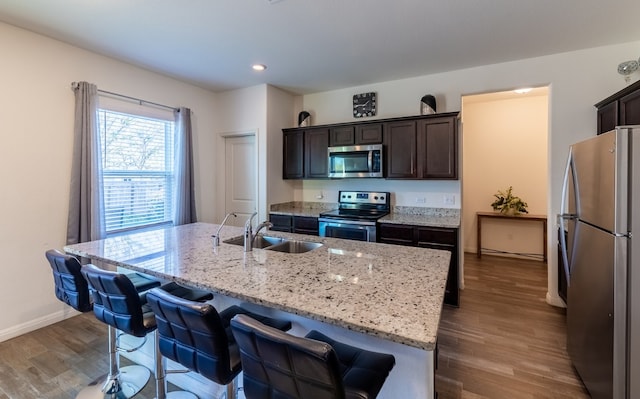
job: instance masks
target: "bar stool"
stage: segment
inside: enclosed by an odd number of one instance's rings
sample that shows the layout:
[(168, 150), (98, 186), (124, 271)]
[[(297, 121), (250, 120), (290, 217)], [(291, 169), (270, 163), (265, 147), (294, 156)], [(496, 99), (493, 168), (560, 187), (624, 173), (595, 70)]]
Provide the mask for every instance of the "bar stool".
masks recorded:
[(172, 360), (218, 384), (226, 386), (226, 399), (233, 399), (237, 398), (237, 376), (242, 370), (239, 351), (230, 328), (230, 319), (239, 314), (245, 314), (257, 319), (277, 330), (288, 330), (292, 327), (290, 321), (275, 319), (255, 314), (235, 305), (228, 308), (219, 313), (211, 304), (194, 302), (177, 297), (158, 288), (148, 291), (147, 300), (156, 317), (159, 347), (161, 355)]
[[(93, 301), (89, 291), (88, 283), (80, 271), (82, 267), (78, 259), (54, 249), (46, 251), (45, 255), (52, 269), (55, 287), (55, 294), (58, 299), (80, 312), (85, 313), (93, 310)], [(115, 383), (127, 386), (130, 375), (145, 379), (144, 384), (149, 379), (150, 373), (145, 367), (133, 365), (120, 369), (121, 378), (118, 383), (111, 372), (103, 375), (94, 381), (90, 385), (79, 392), (77, 399), (86, 399), (101, 398), (105, 395), (103, 390), (112, 392), (117, 391), (111, 386)], [(159, 281), (134, 273), (128, 275), (136, 291), (141, 292), (161, 285)], [(112, 354), (110, 350), (110, 370), (113, 371), (115, 348)], [(112, 340), (110, 335), (110, 345)]]
[(241, 354), (243, 369), (244, 392), (247, 399), (285, 398), (290, 399), (341, 399), (345, 398), (372, 399), (376, 397), (395, 364), (395, 359), (393, 355), (368, 351), (336, 341), (316, 331), (311, 331), (304, 337), (296, 337), (265, 325), (244, 315), (238, 315), (231, 320), (231, 327)]
[[(113, 381), (110, 389), (105, 392), (105, 397), (114, 398), (129, 398), (142, 389), (148, 379), (138, 382), (125, 380), (126, 376), (121, 371), (119, 367), (119, 360), (116, 354), (116, 330), (138, 337), (144, 337), (157, 328), (154, 315), (146, 304), (146, 292), (139, 293), (127, 275), (111, 271), (104, 270), (94, 265), (89, 264), (81, 267), (81, 272), (88, 282), (93, 294), (94, 304), (94, 313), (98, 319), (108, 325), (109, 335), (110, 362), (111, 366), (110, 375)], [(162, 286), (163, 290), (172, 291), (194, 300), (204, 300), (211, 299), (213, 295), (205, 291), (187, 289), (175, 283), (169, 283)], [(164, 399), (164, 379), (158, 377), (158, 370), (156, 370), (156, 386), (158, 399)], [(133, 350), (139, 349), (141, 345)]]

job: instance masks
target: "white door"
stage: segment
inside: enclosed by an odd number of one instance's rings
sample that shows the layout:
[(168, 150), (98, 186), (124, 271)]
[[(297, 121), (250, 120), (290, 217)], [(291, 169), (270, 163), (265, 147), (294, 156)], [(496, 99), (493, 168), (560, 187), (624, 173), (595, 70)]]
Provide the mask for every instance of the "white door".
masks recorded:
[(237, 214), (236, 218), (232, 217), (228, 219), (227, 224), (237, 226), (243, 226), (248, 217), (256, 210), (256, 166), (255, 135), (246, 136), (225, 137), (225, 214), (232, 212)]

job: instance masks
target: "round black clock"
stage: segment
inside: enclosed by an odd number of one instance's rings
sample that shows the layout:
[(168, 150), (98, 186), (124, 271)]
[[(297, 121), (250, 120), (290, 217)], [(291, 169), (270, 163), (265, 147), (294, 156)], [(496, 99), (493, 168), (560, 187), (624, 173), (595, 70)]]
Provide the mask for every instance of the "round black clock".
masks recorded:
[(376, 101), (376, 92), (370, 92), (366, 93), (357, 94), (353, 96), (353, 116), (357, 118), (363, 117), (372, 116), (376, 115), (377, 106)]

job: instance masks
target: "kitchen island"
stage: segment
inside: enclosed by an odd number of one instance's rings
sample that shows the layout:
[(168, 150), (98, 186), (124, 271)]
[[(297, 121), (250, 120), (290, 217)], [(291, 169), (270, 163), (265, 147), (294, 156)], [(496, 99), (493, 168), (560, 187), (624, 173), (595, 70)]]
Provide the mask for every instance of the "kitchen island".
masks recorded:
[(393, 353), (396, 357), (396, 365), (380, 394), (380, 398), (410, 397), (415, 398), (434, 398), (433, 378), (437, 335), (450, 256), (446, 251), (274, 232), (267, 235), (289, 239), (322, 243), (320, 247), (304, 253), (286, 253), (265, 249), (257, 249), (245, 253), (242, 246), (224, 243), (227, 239), (242, 235), (242, 228), (226, 226), (222, 229), (220, 246), (214, 248), (212, 237), (220, 226), (212, 224), (196, 223), (188, 225), (119, 236), (92, 242), (66, 246), (65, 251), (88, 259), (101, 266), (118, 266), (214, 292), (218, 301), (224, 298), (254, 306), (279, 317), (289, 317), (294, 323), (293, 334), (303, 334), (310, 328), (323, 330), (338, 340), (375, 350)]

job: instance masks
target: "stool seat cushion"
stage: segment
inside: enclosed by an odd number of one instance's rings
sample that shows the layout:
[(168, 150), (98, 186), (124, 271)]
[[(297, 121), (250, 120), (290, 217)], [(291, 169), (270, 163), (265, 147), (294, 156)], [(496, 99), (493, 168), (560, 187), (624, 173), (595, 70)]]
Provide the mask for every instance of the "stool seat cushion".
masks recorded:
[(382, 387), (389, 373), (395, 364), (395, 359), (393, 355), (369, 351), (339, 342), (317, 331), (311, 331), (305, 336), (307, 338), (327, 343), (333, 348), (337, 356), (347, 399), (360, 399), (375, 398)]

